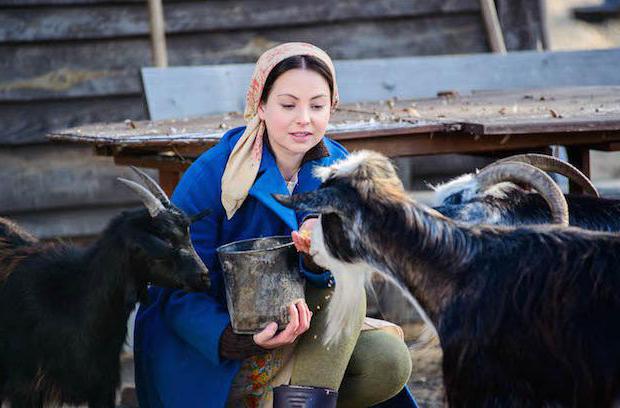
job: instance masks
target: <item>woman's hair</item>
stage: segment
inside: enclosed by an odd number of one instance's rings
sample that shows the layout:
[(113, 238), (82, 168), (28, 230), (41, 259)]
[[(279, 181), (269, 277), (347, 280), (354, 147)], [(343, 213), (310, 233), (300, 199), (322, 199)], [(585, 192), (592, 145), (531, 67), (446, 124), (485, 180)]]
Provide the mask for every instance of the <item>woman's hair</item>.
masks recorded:
[(321, 60), (313, 56), (307, 55), (297, 55), (285, 59), (278, 63), (270, 72), (265, 82), (260, 100), (261, 103), (266, 103), (274, 83), (278, 77), (287, 71), (293, 69), (309, 69), (319, 74), (327, 81), (330, 91), (330, 99), (333, 95), (334, 89), (334, 79), (328, 66)]

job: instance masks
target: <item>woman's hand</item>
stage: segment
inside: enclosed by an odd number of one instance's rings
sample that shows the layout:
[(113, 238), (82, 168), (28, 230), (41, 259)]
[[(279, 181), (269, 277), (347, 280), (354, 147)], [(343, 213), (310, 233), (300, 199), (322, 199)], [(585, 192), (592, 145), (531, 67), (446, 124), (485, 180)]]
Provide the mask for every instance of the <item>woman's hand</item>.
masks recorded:
[(307, 331), (310, 325), (312, 314), (304, 300), (301, 300), (289, 306), (289, 311), (290, 321), (284, 330), (276, 335), (278, 325), (274, 322), (270, 323), (263, 331), (253, 335), (254, 342), (259, 346), (265, 349), (274, 349), (291, 344), (302, 334)]
[(318, 218), (309, 218), (302, 224), (298, 231), (292, 231), (292, 239), (297, 251), (310, 254), (311, 240), (311, 233), (315, 225), (318, 221)]

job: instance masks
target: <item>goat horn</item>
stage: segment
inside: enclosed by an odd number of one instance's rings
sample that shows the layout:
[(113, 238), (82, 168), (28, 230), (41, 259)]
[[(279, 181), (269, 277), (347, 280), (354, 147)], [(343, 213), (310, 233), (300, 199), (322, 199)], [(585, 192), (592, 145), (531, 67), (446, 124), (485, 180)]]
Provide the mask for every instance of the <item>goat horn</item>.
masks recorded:
[(157, 198), (158, 198), (165, 207), (169, 207), (170, 203), (169, 199), (166, 194), (156, 181), (143, 171), (134, 166), (129, 166), (141, 179), (151, 193)]
[(569, 223), (568, 206), (565, 197), (557, 184), (545, 172), (538, 168), (527, 163), (511, 162), (504, 163), (486, 167), (477, 174), (476, 178), (481, 189), (485, 189), (503, 181), (508, 181), (525, 184), (532, 187), (545, 199), (551, 210), (553, 222), (567, 227)]
[(489, 165), (490, 166), (507, 162), (521, 162), (529, 164), (548, 172), (554, 172), (565, 176), (583, 188), (585, 194), (588, 194), (596, 197), (600, 197), (598, 191), (585, 174), (571, 164), (551, 156), (531, 153), (532, 154), (524, 154), (516, 155), (501, 159)]
[(124, 179), (119, 177), (117, 180), (124, 184), (137, 194), (150, 213), (151, 217), (156, 217), (160, 213), (165, 210), (163, 203), (148, 190), (143, 186), (131, 180)]

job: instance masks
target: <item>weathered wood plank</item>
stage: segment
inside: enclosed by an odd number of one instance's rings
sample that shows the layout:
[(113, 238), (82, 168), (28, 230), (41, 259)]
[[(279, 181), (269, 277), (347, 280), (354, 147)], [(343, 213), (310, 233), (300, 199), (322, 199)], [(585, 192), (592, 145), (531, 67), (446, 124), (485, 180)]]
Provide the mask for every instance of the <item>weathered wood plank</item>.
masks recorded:
[[(528, 89), (508, 90), (478, 93), (468, 96), (439, 97), (413, 100), (402, 99), (341, 105), (331, 119), (327, 133), (341, 140), (371, 138), (379, 135), (424, 134), (455, 132), (477, 134), (493, 133), (501, 135), (527, 133), (547, 133), (595, 131), (616, 131), (620, 124), (620, 86), (608, 87), (578, 87), (534, 90)], [(116, 123), (109, 125), (98, 124), (54, 132), (52, 136), (54, 140), (75, 142), (80, 141), (97, 145), (121, 146), (155, 151), (169, 150), (174, 146), (181, 148), (209, 144), (218, 139), (223, 130), (244, 124), (240, 113), (228, 113), (189, 119), (172, 119), (152, 122)], [(477, 131), (476, 127), (489, 125), (504, 126), (502, 132)], [(560, 112), (563, 117), (554, 117), (550, 112)]]
[[(616, 69), (620, 61), (620, 49), (566, 52), (516, 52), (505, 55), (482, 54), (454, 56), (414, 57), (335, 61), (342, 103), (389, 99), (395, 97), (401, 99), (435, 96), (439, 90), (452, 90), (465, 94), (474, 90), (527, 88), (584, 85), (620, 85), (620, 70)], [(142, 70), (144, 87), (151, 119), (161, 119), (196, 116), (243, 110), (247, 85), (253, 69), (253, 64), (231, 64), (217, 66), (157, 68), (146, 68)]]
[[(379, 21), (361, 21), (266, 30), (172, 35), (167, 38), (170, 66), (254, 62), (261, 53), (280, 42), (291, 41), (307, 41), (322, 47), (335, 59), (380, 58), (419, 55), (474, 53), (487, 51), (479, 15), (455, 15), (451, 16), (434, 16), (418, 19), (395, 19)], [(10, 101), (92, 96), (136, 94), (140, 92), (139, 68), (152, 65), (148, 38), (125, 38), (109, 40), (37, 44), (0, 45), (0, 52), (4, 63), (0, 65), (0, 101)]]
[(41, 145), (21, 147), (0, 147), (0, 178), (2, 182), (0, 198), (0, 213), (6, 215), (19, 214), (44, 210), (54, 210), (93, 206), (97, 207), (127, 205), (139, 205), (139, 199), (130, 191), (120, 185), (116, 178), (121, 177), (132, 179), (137, 178), (129, 168), (115, 166), (112, 159), (108, 157), (95, 156), (90, 146), (76, 145)]
[(53, 129), (62, 128), (96, 122), (114, 122), (129, 119), (138, 120), (146, 118), (146, 110), (141, 97), (124, 97), (51, 101), (34, 101), (26, 104), (22, 103), (10, 104), (0, 104), (0, 145), (17, 145), (47, 142), (45, 134)]
[[(0, 0), (0, 7), (33, 7), (48, 6), (87, 5), (110, 4), (124, 4), (139, 3), (144, 4), (144, 0)], [(186, 0), (162, 0), (166, 3), (180, 2)]]
[[(355, 20), (369, 20), (411, 17), (442, 13), (472, 13), (480, 10), (476, 0), (429, 0), (423, 1), (397, 0), (386, 0), (370, 2), (363, 0), (335, 1), (329, 0), (316, 0), (312, 2), (293, 2), (277, 0), (247, 1), (233, 1), (181, 2), (164, 7), (167, 34), (211, 31), (289, 27), (304, 24), (321, 24)], [(88, 39), (97, 39), (128, 36), (145, 36), (149, 34), (148, 14), (143, 3), (118, 5), (101, 5), (94, 7), (49, 7), (0, 10), (0, 42), (11, 42)]]
[(82, 207), (54, 210), (45, 210), (11, 215), (8, 217), (39, 238), (46, 239), (61, 237), (62, 238), (77, 238), (92, 237), (98, 235), (107, 225), (111, 219), (119, 214), (123, 211), (138, 206), (110, 206), (106, 207)]

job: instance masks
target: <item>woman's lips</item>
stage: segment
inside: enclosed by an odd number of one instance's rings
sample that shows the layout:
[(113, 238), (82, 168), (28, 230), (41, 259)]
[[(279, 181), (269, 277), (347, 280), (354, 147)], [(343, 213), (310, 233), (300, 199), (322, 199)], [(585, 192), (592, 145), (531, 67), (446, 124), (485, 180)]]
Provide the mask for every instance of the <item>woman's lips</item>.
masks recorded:
[(294, 138), (292, 139), (303, 141), (313, 136), (311, 132), (290, 132), (292, 133), (288, 133)]

